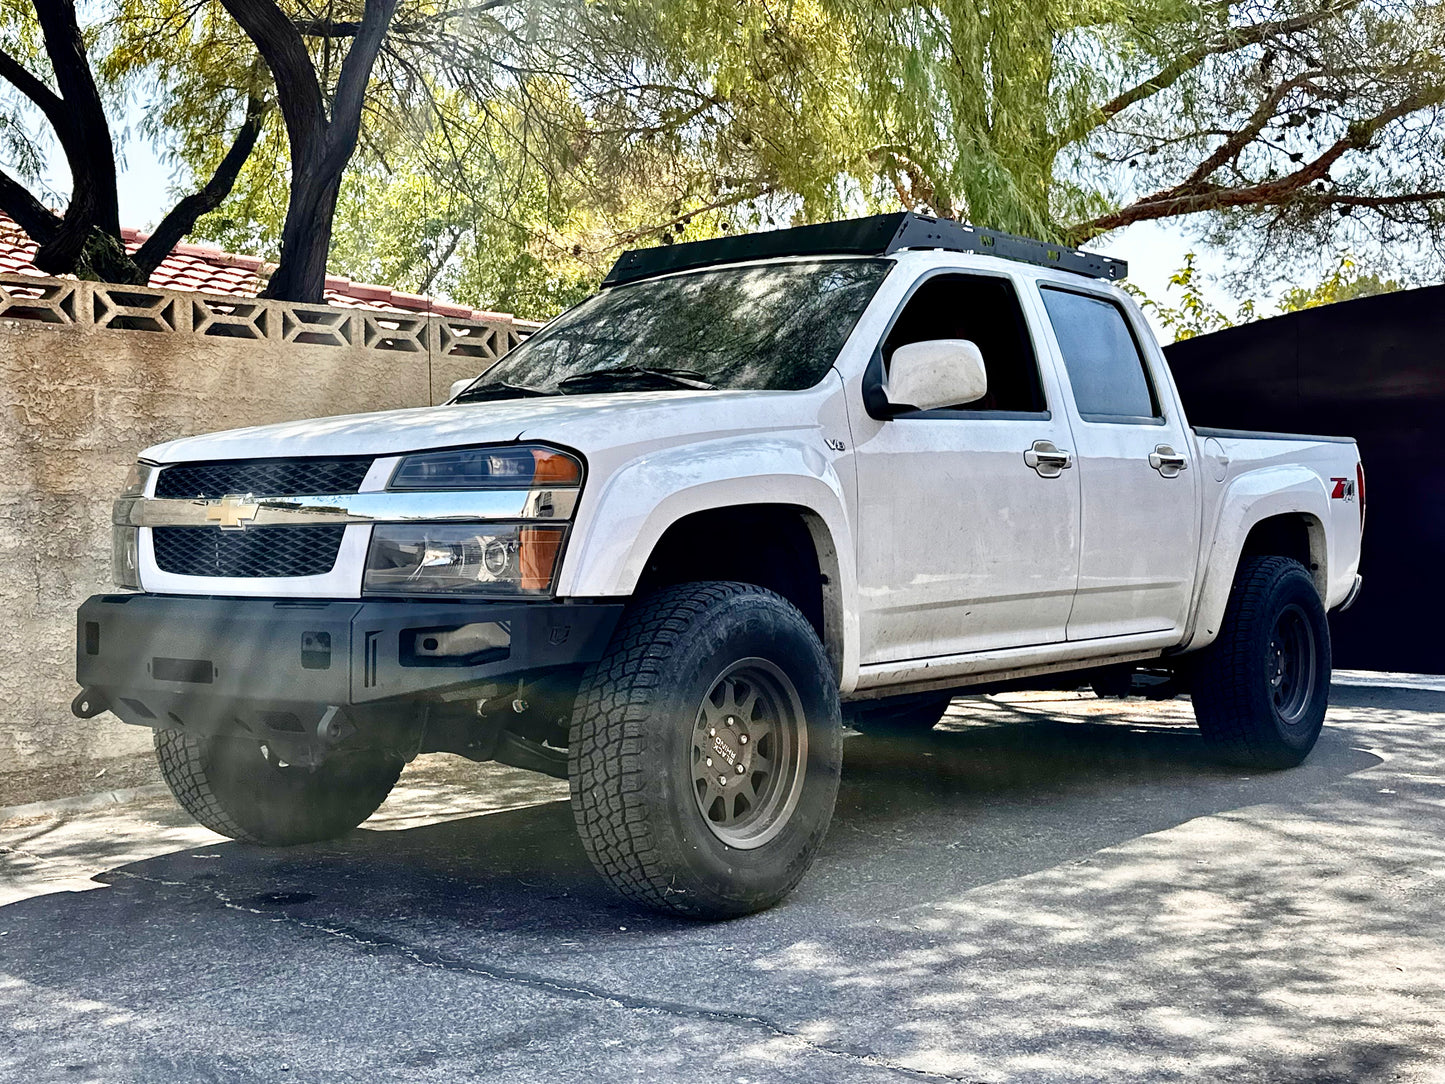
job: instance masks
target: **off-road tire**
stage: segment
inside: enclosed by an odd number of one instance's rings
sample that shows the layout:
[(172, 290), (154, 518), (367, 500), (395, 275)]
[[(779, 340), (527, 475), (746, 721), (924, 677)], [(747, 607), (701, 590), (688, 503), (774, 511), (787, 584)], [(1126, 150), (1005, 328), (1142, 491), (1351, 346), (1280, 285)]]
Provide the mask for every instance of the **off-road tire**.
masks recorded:
[(1297, 561), (1281, 557), (1244, 558), (1236, 574), (1219, 638), (1199, 655), (1192, 695), (1196, 720), (1207, 744), (1225, 761), (1250, 768), (1279, 769), (1295, 766), (1306, 758), (1319, 736), (1328, 704), (1331, 663), (1329, 629), (1324, 608), (1311, 576)]
[(359, 825), (379, 808), (397, 781), (403, 765), (401, 758), (370, 751), (334, 754), (314, 770), (297, 766), (276, 767), (262, 755), (258, 741), (230, 736), (198, 736), (170, 730), (156, 730), (154, 741), (161, 772), (177, 801), (198, 823), (217, 833), (243, 842), (282, 847), (337, 838)]
[(874, 701), (857, 701), (844, 706), (844, 720), (848, 725), (865, 734), (880, 736), (920, 735), (929, 732), (941, 721), (952, 701), (952, 694), (925, 693)]
[[(570, 725), (569, 771), (572, 807), (584, 849), (598, 872), (626, 898), (657, 909), (700, 918), (721, 918), (751, 913), (774, 905), (792, 890), (811, 866), (832, 816), (841, 767), (842, 731), (835, 675), (815, 631), (804, 616), (783, 597), (750, 584), (705, 581), (666, 588), (637, 601), (624, 616), (603, 657), (584, 672)], [(699, 777), (698, 735), (705, 734), (716, 694), (737, 666), (774, 671), (803, 730), (793, 758), (795, 777), (785, 804), (759, 842), (728, 845), (703, 809), (712, 785)], [(752, 749), (761, 757), (764, 738)], [(744, 748), (734, 750), (741, 767)]]

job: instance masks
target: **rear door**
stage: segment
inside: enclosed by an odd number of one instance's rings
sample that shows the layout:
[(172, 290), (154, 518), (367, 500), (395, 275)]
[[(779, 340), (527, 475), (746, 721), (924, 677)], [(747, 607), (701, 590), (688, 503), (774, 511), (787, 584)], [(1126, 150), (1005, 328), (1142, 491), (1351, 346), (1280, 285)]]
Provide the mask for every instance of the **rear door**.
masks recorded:
[(912, 412), (881, 419), (867, 414), (863, 403), (852, 403), (859, 495), (858, 563), (863, 663), (889, 662), (1063, 641), (1078, 571), (1079, 478), (1071, 463), (1069, 428), (1052, 365), (1039, 367), (1040, 352), (1020, 304), (1017, 284), (1009, 275), (942, 271), (923, 278), (904, 302), (874, 354), (871, 371), (881, 380), (894, 350), (905, 343), (945, 338), (969, 339), (981, 349), (990, 388), (984, 400), (954, 408)]
[[(1068, 390), (1067, 401), (1081, 492), (1081, 544), (1078, 586), (1068, 623), (1068, 640), (1183, 630), (1187, 618), (1198, 556), (1199, 523), (1198, 469), (1183, 418), (1163, 371), (1163, 362), (1148, 330), (1111, 293), (1040, 281), (1039, 299)], [(1146, 364), (1145, 349), (1153, 352), (1154, 365)]]

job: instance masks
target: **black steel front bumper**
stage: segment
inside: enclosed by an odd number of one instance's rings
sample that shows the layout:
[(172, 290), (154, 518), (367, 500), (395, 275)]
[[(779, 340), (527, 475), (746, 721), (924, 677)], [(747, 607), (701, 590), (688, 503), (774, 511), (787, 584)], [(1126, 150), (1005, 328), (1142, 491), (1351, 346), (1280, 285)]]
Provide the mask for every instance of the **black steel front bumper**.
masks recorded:
[[(235, 723), (245, 730), (276, 729), (310, 732), (345, 726), (335, 718), (372, 716), (399, 701), (421, 701), (490, 682), (507, 682), (531, 673), (592, 662), (601, 656), (623, 609), (622, 603), (574, 601), (504, 602), (391, 600), (341, 601), (191, 597), (142, 594), (94, 595), (79, 608), (77, 627), (77, 679), (83, 690), (72, 709), (86, 718), (108, 709), (124, 721), (145, 726), (212, 731)], [(466, 655), (438, 658), (418, 646), (441, 633), (485, 624), (485, 647)]]

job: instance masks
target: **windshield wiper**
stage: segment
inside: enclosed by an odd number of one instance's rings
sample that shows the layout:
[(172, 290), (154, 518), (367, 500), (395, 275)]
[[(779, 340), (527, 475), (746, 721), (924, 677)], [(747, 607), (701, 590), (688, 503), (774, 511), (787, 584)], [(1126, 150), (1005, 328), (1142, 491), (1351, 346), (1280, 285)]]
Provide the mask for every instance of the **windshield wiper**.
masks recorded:
[(503, 381), (493, 381), (472, 386), (456, 396), (453, 402), (466, 402), (485, 401), (509, 398), (541, 397), (559, 395), (561, 393), (519, 384), (513, 384)]
[(558, 382), (558, 389), (574, 387), (587, 383), (610, 383), (620, 381), (644, 379), (655, 379), (673, 386), (706, 391), (718, 390), (716, 386), (702, 379), (703, 374), (694, 370), (678, 368), (653, 368), (637, 366), (623, 366), (586, 371), (564, 378)]

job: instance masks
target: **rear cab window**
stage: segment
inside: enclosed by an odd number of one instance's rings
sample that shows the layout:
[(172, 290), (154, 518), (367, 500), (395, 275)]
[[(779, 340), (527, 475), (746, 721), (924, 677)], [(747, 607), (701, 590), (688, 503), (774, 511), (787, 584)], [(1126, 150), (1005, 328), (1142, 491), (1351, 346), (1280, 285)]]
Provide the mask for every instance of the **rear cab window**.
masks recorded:
[(1080, 417), (1086, 422), (1163, 424), (1165, 418), (1136, 337), (1121, 307), (1111, 299), (1040, 283), (1040, 293), (1062, 357)]

